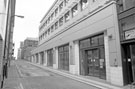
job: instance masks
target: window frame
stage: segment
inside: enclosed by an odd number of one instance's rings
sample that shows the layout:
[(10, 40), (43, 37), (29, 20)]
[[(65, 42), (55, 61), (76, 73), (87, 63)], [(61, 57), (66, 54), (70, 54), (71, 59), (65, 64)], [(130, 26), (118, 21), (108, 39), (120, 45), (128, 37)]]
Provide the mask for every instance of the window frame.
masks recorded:
[(64, 22), (64, 17), (62, 16), (59, 20), (59, 26), (62, 26)]
[[(83, 3), (84, 0), (80, 0), (81, 8), (81, 10), (83, 10), (88, 6), (89, 2), (88, 0), (87, 1), (87, 3)], [(84, 5), (83, 6), (83, 4), (84, 4)]]
[(64, 6), (63, 2), (61, 2), (59, 6), (59, 12), (61, 12)]
[[(68, 22), (70, 20), (70, 11), (67, 11), (64, 16), (65, 20), (65, 22)], [(69, 17), (66, 17), (67, 13), (69, 16)]]
[[(78, 12), (78, 4), (74, 5), (74, 6), (71, 10), (72, 13), (72, 17), (76, 16)], [(75, 13), (74, 10), (74, 9), (76, 9)]]

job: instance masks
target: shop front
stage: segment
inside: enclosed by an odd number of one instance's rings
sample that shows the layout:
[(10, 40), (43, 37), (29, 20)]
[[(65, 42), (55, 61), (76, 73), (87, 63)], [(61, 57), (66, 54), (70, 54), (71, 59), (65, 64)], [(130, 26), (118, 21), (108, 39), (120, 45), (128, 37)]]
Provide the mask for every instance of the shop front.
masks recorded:
[(64, 70), (69, 71), (69, 45), (67, 44), (68, 45), (60, 46), (58, 49), (58, 69), (60, 69)]
[[(135, 82), (135, 14), (134, 12), (130, 12), (128, 11), (126, 12), (122, 14), (124, 16), (125, 14), (126, 17), (121, 17), (119, 21), (120, 25), (121, 42), (122, 55), (123, 69), (124, 82), (125, 86), (127, 84), (133, 84), (131, 83)], [(134, 9), (135, 11), (135, 8)], [(127, 13), (128, 12), (128, 15)]]
[(106, 79), (106, 73), (105, 58), (104, 42), (104, 35), (102, 34), (100, 34), (98, 35), (84, 39), (80, 41), (80, 63), (81, 75), (92, 76), (97, 77), (102, 79)]

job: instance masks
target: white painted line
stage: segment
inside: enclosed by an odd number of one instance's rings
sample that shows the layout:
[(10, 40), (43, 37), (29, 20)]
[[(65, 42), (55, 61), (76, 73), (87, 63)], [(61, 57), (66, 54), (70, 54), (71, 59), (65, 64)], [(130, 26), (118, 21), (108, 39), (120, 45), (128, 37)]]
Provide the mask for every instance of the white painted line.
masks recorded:
[(23, 85), (22, 84), (21, 82), (20, 84), (20, 89), (24, 89)]
[(20, 76), (20, 77), (24, 77), (23, 76), (20, 70), (16, 64), (15, 64)]

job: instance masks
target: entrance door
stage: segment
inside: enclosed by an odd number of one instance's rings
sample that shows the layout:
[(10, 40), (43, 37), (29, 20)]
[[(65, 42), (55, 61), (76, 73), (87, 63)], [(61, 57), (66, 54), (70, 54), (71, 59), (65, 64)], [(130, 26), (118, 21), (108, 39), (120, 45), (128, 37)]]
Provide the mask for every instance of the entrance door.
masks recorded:
[(131, 60), (132, 70), (133, 80), (135, 83), (135, 43), (134, 45), (130, 45)]
[(135, 44), (131, 43), (133, 44), (125, 44), (122, 46), (123, 50), (123, 70), (124, 80), (124, 84), (132, 84), (130, 83), (135, 82)]
[(99, 77), (99, 50), (97, 49), (91, 49), (93, 50), (88, 50), (87, 53), (87, 64), (88, 66), (87, 65), (88, 71), (88, 75), (96, 76)]

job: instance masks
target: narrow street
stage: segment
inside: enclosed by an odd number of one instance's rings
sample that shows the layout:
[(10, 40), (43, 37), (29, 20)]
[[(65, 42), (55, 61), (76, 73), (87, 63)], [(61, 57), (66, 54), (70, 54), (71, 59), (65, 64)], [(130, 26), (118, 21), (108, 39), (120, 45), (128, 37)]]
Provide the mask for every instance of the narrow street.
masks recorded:
[[(12, 88), (15, 89), (100, 89), (80, 82), (76, 81), (60, 75), (53, 73), (44, 69), (39, 68), (28, 63), (29, 62), (21, 61), (16, 61), (11, 63), (11, 67), (14, 66), (15, 66), (18, 72), (18, 76), (19, 76), (17, 84), (18, 87)], [(11, 89), (11, 87), (9, 88), (5, 87), (7, 88), (2, 88), (5, 89)]]

